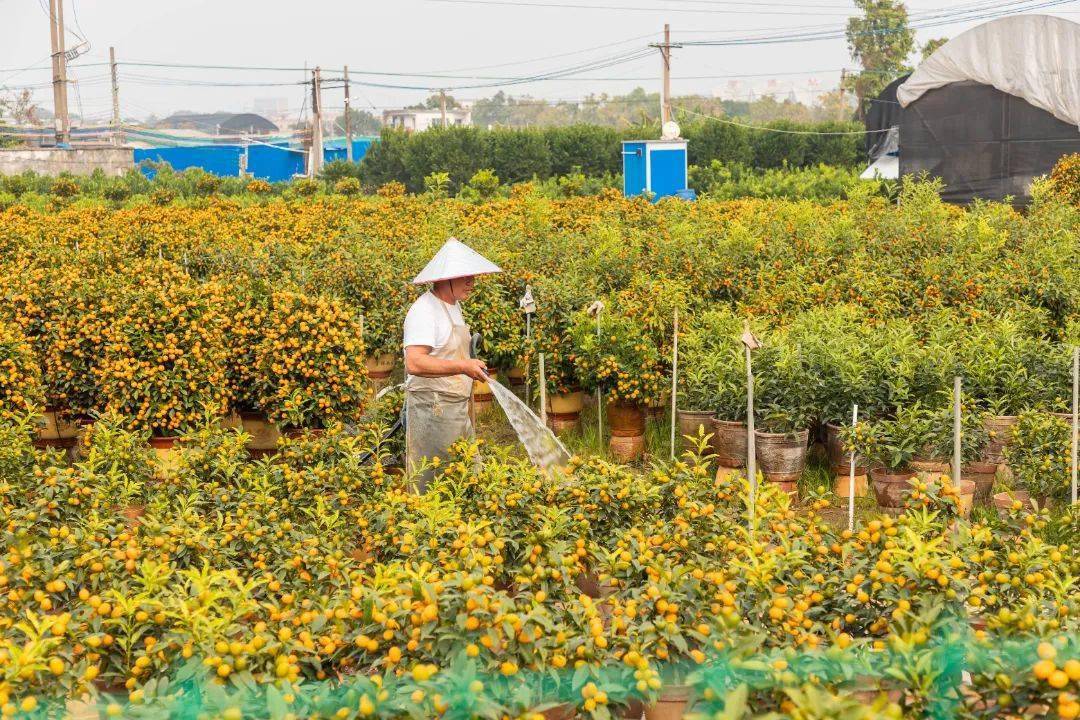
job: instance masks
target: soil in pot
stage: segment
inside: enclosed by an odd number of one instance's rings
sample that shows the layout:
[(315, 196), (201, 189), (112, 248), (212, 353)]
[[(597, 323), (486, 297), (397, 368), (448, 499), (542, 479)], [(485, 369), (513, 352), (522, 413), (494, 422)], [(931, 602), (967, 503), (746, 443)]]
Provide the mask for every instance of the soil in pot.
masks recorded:
[(620, 402), (610, 402), (607, 407), (607, 419), (611, 434), (609, 448), (614, 458), (620, 462), (629, 462), (640, 459), (644, 452), (645, 412), (641, 406), (635, 404)]
[(573, 703), (563, 703), (539, 712), (545, 720), (571, 720), (577, 716), (577, 706)]
[(789, 493), (797, 483), (805, 468), (809, 430), (803, 430), (792, 433), (775, 433), (755, 432), (755, 440), (758, 466), (766, 481), (783, 484)]
[(979, 505), (987, 505), (990, 501), (998, 467), (994, 464), (983, 462), (973, 462), (962, 467), (961, 476), (963, 480), (969, 480), (975, 483), (974, 504)]
[(249, 451), (271, 451), (276, 449), (280, 436), (280, 431), (277, 425), (269, 421), (265, 414), (254, 412), (241, 412), (240, 414), (243, 431), (251, 437), (246, 446)]
[[(678, 410), (677, 415), (678, 434), (681, 446), (684, 450), (696, 448), (696, 441), (687, 440), (687, 436), (697, 438), (700, 434), (709, 436), (712, 432), (712, 421), (713, 413), (708, 411)], [(706, 452), (712, 452), (708, 447)]]
[(1000, 464), (1004, 462), (1003, 452), (1005, 447), (1011, 444), (1013, 429), (1018, 420), (1018, 416), (989, 416), (984, 421), (984, 426), (990, 435), (990, 439), (984, 452), (984, 460), (989, 463)]
[(885, 509), (897, 510), (903, 507), (904, 496), (910, 489), (910, 481), (916, 476), (915, 472), (908, 470), (891, 470), (884, 468), (871, 468), (870, 473), (871, 482), (878, 505)]
[(681, 720), (689, 706), (690, 686), (664, 686), (659, 697), (655, 703), (646, 706), (644, 711), (646, 720)]
[(713, 417), (712, 424), (712, 447), (718, 463), (721, 467), (730, 468), (742, 468), (746, 466), (747, 456), (747, 423), (728, 421)]
[(558, 433), (578, 428), (580, 421), (580, 414), (584, 404), (584, 397), (582, 392), (576, 391), (571, 393), (551, 395), (547, 395), (547, 413), (548, 425), (554, 432)]

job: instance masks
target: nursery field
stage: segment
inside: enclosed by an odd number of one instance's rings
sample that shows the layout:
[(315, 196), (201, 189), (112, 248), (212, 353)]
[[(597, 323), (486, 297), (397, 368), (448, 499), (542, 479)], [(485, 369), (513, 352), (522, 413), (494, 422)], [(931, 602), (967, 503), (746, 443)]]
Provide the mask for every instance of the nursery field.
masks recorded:
[[(13, 202), (0, 215), (0, 712), (4, 716), (260, 717), (501, 718), (973, 718), (1080, 717), (1080, 516), (1071, 502), (1073, 346), (1080, 344), (1080, 209), (1048, 186), (1023, 214), (1005, 205), (946, 206), (931, 184), (907, 183), (896, 204), (867, 190), (841, 202), (628, 200), (614, 193), (557, 201), (516, 185), (509, 198), (483, 201), (407, 195), (393, 184), (371, 197), (315, 192), (305, 184), (270, 197), (255, 183), (246, 195), (181, 199), (158, 193), (116, 201), (55, 192), (45, 205)], [(408, 282), (449, 235), (464, 240), (506, 271), (480, 280), (463, 312), (485, 341), (481, 354), (506, 382), (535, 401), (543, 382), (549, 421), (578, 454), (566, 468), (538, 471), (488, 419), (487, 442), (460, 444), (424, 496), (413, 494), (400, 468), (400, 438), (383, 439), (400, 408), (400, 394), (373, 392), (400, 377), (400, 323), (417, 290)], [(745, 326), (762, 344), (753, 354), (758, 489), (751, 505), (747, 481)], [(830, 517), (855, 465), (861, 510), (853, 529)], [(954, 380), (962, 377), (960, 485), (952, 485)], [(678, 325), (677, 459), (666, 441)], [(528, 287), (537, 306), (528, 317), (518, 303)]]

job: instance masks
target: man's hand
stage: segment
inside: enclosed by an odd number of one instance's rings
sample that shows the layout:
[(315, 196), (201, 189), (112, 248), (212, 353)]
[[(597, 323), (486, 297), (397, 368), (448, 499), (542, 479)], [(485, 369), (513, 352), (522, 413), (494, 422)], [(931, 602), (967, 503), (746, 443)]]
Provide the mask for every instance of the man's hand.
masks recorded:
[(487, 380), (487, 376), (488, 370), (485, 362), (478, 359), (468, 359), (460, 361), (461, 368), (460, 373), (466, 375), (476, 381), (483, 382)]

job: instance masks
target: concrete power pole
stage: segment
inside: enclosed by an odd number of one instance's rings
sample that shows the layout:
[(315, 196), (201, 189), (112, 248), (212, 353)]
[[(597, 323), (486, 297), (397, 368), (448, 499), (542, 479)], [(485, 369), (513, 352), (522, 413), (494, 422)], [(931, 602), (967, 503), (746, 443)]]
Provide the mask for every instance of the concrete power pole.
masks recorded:
[(309, 153), (308, 175), (314, 179), (321, 170), (323, 155), (322, 117), (321, 90), (321, 69), (317, 67), (313, 70), (312, 89), (312, 142)]
[(444, 130), (447, 126), (446, 99), (445, 90), (440, 89), (440, 99), (441, 121), (441, 125)]
[(350, 91), (350, 86), (347, 65), (344, 68), (344, 102), (345, 112), (344, 129), (346, 137), (346, 158), (349, 163), (353, 161), (352, 133), (351, 118)]
[(650, 45), (661, 50), (663, 79), (662, 84), (661, 109), (661, 124), (671, 120), (673, 116), (671, 108), (670, 72), (671, 64), (671, 49), (681, 47), (680, 45), (672, 45), (670, 41), (670, 24), (664, 23), (664, 42)]
[(63, 0), (50, 0), (50, 21), (53, 79), (55, 127), (57, 144), (70, 143), (70, 126), (67, 97), (67, 84), (65, 36), (63, 16)]
[(113, 128), (112, 139), (112, 144), (117, 145), (122, 145), (122, 132), (119, 99), (119, 95), (118, 74), (114, 48), (110, 47), (109, 52), (112, 87), (112, 124)]

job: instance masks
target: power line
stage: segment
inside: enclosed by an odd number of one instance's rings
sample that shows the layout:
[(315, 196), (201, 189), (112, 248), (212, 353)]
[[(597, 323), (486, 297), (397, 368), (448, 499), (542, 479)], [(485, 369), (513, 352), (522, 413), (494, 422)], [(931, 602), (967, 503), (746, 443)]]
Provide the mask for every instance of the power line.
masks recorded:
[[(587, 5), (564, 3), (551, 3), (505, 0), (426, 0), (426, 2), (493, 6), (529, 7), (557, 9), (634, 11), (656, 13), (660, 12), (667, 13), (716, 14), (731, 15), (782, 15), (805, 16), (808, 12), (792, 12), (775, 10), (731, 10), (676, 8), (666, 7), (662, 8), (620, 5)], [(815, 15), (825, 15), (847, 16), (851, 13), (826, 13), (814, 12)]]

